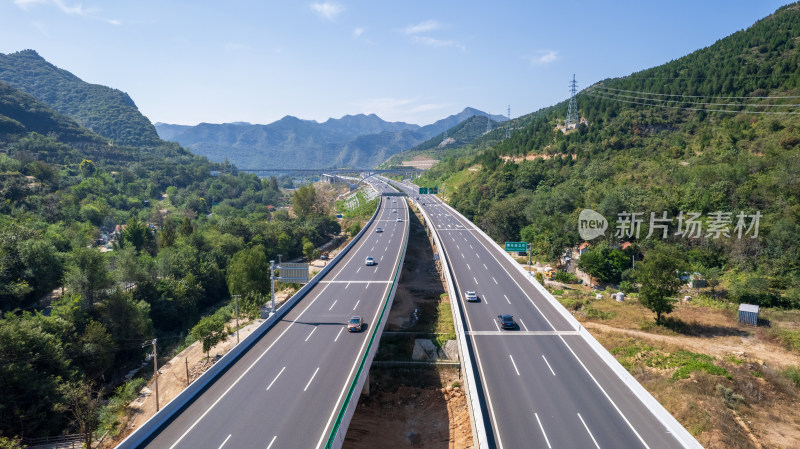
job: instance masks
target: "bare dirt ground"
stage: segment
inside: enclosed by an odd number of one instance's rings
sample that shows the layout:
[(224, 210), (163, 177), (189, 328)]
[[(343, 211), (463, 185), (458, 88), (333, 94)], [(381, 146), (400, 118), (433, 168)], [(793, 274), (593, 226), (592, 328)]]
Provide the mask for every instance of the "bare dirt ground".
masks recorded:
[[(424, 448), (428, 449), (451, 448), (473, 448), (472, 431), (465, 397), (457, 368), (437, 369), (433, 367), (413, 368), (399, 368), (374, 362), (370, 370), (370, 395), (362, 394), (348, 430), (343, 448), (351, 449), (398, 448)], [(416, 217), (412, 215), (409, 242), (400, 282), (388, 319), (385, 331), (400, 332), (417, 329), (420, 323), (432, 318), (425, 315), (433, 312), (445, 291), (433, 259), (433, 251), (425, 229)], [(376, 359), (386, 359), (387, 353), (383, 340)]]
[[(591, 302), (591, 308), (613, 314), (603, 319), (589, 319), (581, 312), (574, 314), (581, 322), (607, 349), (649, 347), (624, 360), (628, 369), (650, 393), (694, 435), (703, 446), (710, 448), (800, 448), (800, 391), (782, 372), (788, 368), (800, 366), (800, 354), (788, 350), (770, 338), (764, 329), (738, 324), (733, 312), (691, 303), (679, 303), (667, 319), (673, 320), (675, 330), (653, 325), (654, 315), (634, 300), (622, 302), (606, 299)], [(688, 379), (673, 379), (674, 369), (660, 369), (648, 365), (642, 361), (654, 354), (673, 354), (681, 350), (713, 356), (713, 364), (727, 369), (727, 375), (714, 375), (701, 371), (693, 372)], [(772, 323), (780, 327), (784, 323)]]
[(426, 156), (419, 155), (421, 156), (415, 156), (412, 160), (408, 161), (404, 161), (400, 164), (403, 166), (411, 166), (419, 169), (426, 170), (437, 164), (440, 161)]

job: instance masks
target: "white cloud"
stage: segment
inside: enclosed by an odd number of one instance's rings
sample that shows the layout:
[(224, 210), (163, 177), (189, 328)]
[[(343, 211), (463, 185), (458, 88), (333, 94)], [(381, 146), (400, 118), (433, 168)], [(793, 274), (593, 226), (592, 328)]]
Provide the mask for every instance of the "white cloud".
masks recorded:
[(312, 10), (328, 20), (334, 21), (339, 14), (344, 11), (344, 7), (335, 3), (327, 2), (322, 3), (314, 3), (310, 5)]
[(63, 0), (14, 0), (14, 2), (17, 6), (26, 11), (31, 7), (37, 5), (51, 5), (56, 7), (65, 14), (74, 16), (85, 17), (93, 19), (100, 20), (113, 25), (121, 25), (122, 21), (115, 19), (110, 19), (96, 15), (98, 8), (91, 8), (85, 9), (81, 3), (69, 5)]
[(454, 47), (459, 49), (466, 52), (466, 47), (458, 42), (451, 40), (443, 40), (429, 37), (421, 36), (414, 36), (412, 40), (413, 43), (434, 47), (446, 48), (447, 47)]
[(439, 29), (441, 28), (441, 24), (434, 20), (430, 19), (414, 25), (410, 25), (403, 30), (405, 34), (415, 34), (427, 32)]
[(357, 39), (358, 38), (364, 33), (364, 29), (360, 27), (353, 29), (353, 37)]
[(532, 65), (547, 65), (558, 59), (558, 52), (553, 50), (540, 50), (537, 56), (530, 57), (530, 61)]

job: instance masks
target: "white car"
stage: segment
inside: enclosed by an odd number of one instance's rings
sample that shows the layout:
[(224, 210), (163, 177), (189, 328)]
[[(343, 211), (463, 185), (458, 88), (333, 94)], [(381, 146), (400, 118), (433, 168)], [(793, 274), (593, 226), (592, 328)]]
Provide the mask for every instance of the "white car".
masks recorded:
[(375, 231), (377, 233), (382, 233), (383, 231), (381, 227), (377, 227)]
[(402, 220), (399, 216), (396, 220), (398, 222), (402, 222)]
[(366, 257), (365, 261), (365, 265), (368, 266), (376, 265), (375, 264), (375, 262), (373, 258), (371, 257)]
[(471, 302), (476, 302), (479, 300), (477, 295), (475, 291), (466, 291), (465, 293), (466, 301)]

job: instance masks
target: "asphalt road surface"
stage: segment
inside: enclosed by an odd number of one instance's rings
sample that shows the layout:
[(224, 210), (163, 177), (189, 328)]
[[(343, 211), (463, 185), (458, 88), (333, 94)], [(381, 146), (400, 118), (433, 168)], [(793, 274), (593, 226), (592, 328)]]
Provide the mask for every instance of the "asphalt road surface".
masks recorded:
[[(434, 195), (418, 195), (417, 187), (405, 182), (401, 187), (411, 196), (419, 199), (439, 235), (453, 274), (474, 358), (484, 416), (491, 424), (487, 432), (490, 446), (500, 448), (647, 448), (656, 449), (684, 447), (610, 369), (584, 340), (510, 261), (503, 256), (501, 248), (478, 233), (473, 223), (453, 215)], [(517, 325), (514, 330), (502, 330), (495, 319), (500, 314), (512, 314)], [(466, 290), (474, 290), (480, 298), (478, 302), (465, 302)]]
[[(408, 230), (408, 211), (404, 198), (384, 197), (379, 215), (361, 239), (327, 275), (279, 322), (201, 395), (150, 440), (146, 447), (163, 449), (170, 448), (323, 448), (366, 348), (371, 327), (375, 325), (381, 306), (389, 291), (396, 268), (399, 264), (404, 237)], [(351, 333), (346, 330), (348, 319), (354, 315), (362, 315), (367, 327), (361, 333)], [(370, 255), (378, 264), (366, 267), (365, 259)], [(384, 232), (376, 233), (375, 227), (381, 227)]]

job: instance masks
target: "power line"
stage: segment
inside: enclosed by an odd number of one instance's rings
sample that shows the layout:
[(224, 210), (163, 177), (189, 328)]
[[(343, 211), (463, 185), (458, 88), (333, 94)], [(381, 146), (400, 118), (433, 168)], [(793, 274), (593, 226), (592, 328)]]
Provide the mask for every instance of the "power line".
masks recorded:
[[(600, 92), (604, 94), (616, 97), (627, 98), (657, 102), (672, 103), (688, 103), (692, 105), (713, 106), (727, 106), (750, 107), (764, 107), (768, 108), (773, 107), (800, 107), (800, 104), (795, 103), (789, 104), (774, 104), (752, 103), (719, 103), (697, 102), (682, 102), (679, 100), (675, 100), (656, 98), (651, 98), (640, 96), (621, 94), (623, 93), (605, 92)], [(693, 96), (684, 96), (687, 98), (703, 98), (705, 97)], [(619, 92), (633, 92), (631, 91), (624, 91), (616, 90)], [(645, 95), (649, 95), (651, 94), (643, 93)], [(746, 98), (744, 97), (735, 97), (738, 98)], [(598, 88), (601, 89), (608, 89), (606, 88)]]
[(774, 115), (800, 115), (800, 112), (780, 111), (748, 111), (734, 110), (716, 109), (698, 108), (674, 106), (662, 104), (656, 104), (639, 101), (625, 100), (593, 92), (587, 92), (587, 95), (598, 98), (625, 103), (672, 109), (711, 112), (736, 113), (751, 114)]
[(701, 96), (677, 94), (669, 94), (648, 92), (617, 89), (605, 86), (594, 86), (593, 89), (597, 89), (597, 88), (620, 92), (632, 93), (642, 95), (661, 96), (665, 96), (687, 98), (709, 98), (732, 99), (800, 99), (800, 96), (749, 96), (745, 97), (739, 96), (729, 96), (717, 97), (705, 95), (706, 96)]

